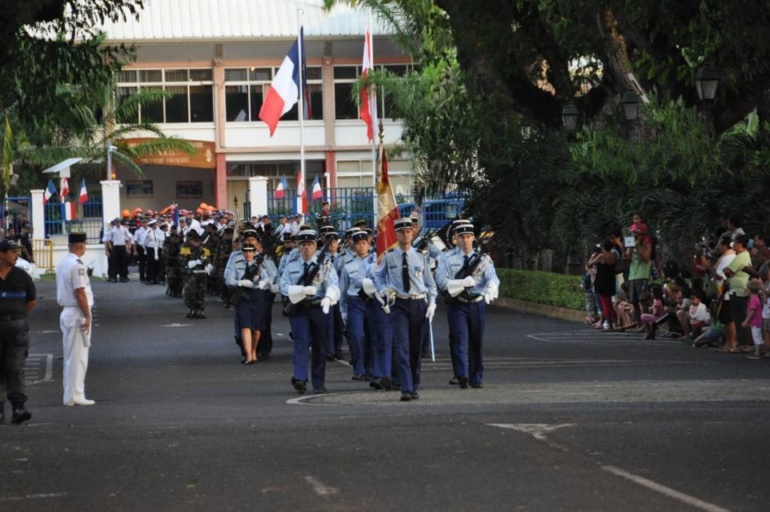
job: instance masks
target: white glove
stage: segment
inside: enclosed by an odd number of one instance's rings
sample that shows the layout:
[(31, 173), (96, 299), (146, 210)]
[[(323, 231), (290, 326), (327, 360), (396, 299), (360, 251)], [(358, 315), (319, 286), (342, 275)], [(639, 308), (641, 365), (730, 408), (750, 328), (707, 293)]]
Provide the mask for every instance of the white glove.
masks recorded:
[(324, 314), (328, 314), (329, 313), (332, 302), (330, 298), (329, 297), (325, 297), (321, 300), (321, 304), (322, 310)]
[(376, 292), (376, 288), (372, 280), (365, 277), (362, 281), (362, 288), (365, 294), (366, 293), (369, 297), (373, 297)]
[(271, 293), (277, 294), (280, 290), (280, 286), (278, 284), (273, 282), (273, 283), (270, 284), (270, 289)]
[(269, 288), (270, 284), (270, 283), (269, 279), (263, 279), (258, 282), (258, 288), (261, 290), (265, 290)]
[(484, 299), (486, 304), (490, 304), (490, 302), (498, 298), (498, 287), (494, 284), (490, 284), (485, 291), (484, 295)]
[(160, 250), (156, 249), (155, 254), (155, 259), (157, 262), (160, 258)]
[(469, 276), (465, 277), (462, 281), (463, 286), (467, 288), (472, 287), (476, 285), (476, 283), (473, 277)]
[(464, 287), (463, 280), (449, 279), (447, 283), (446, 289), (450, 296), (455, 297), (464, 291)]
[(305, 286), (303, 289), (303, 294), (307, 296), (312, 296), (316, 295), (317, 289), (315, 286)]
[(212, 264), (211, 265), (210, 263), (206, 265), (204, 271), (205, 269), (206, 274), (210, 276), (213, 272), (214, 268)]
[(244, 279), (237, 281), (237, 285), (240, 287), (247, 288), (252, 288), (254, 287), (254, 283), (250, 280)]
[(187, 265), (189, 269), (194, 269), (198, 264), (198, 260), (190, 260)]
[(435, 314), (436, 307), (436, 303), (430, 303), (427, 308), (425, 318), (430, 322), (431, 322)]
[(288, 295), (289, 299), (292, 304), (296, 304), (302, 301), (305, 297), (303, 290), (304, 290), (304, 287), (300, 285), (292, 285), (288, 287)]

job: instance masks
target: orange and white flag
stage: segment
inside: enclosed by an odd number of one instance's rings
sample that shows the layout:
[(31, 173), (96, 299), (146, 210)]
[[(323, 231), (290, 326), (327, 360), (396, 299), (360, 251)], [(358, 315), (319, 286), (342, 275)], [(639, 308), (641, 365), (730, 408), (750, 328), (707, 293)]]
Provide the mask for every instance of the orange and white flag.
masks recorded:
[(377, 255), (379, 264), (383, 256), (389, 250), (397, 245), (394, 223), (400, 216), (392, 186), (389, 180), (388, 171), (388, 164), (384, 144), (379, 144), (377, 167), (377, 181), (376, 185), (378, 214), (376, 244)]

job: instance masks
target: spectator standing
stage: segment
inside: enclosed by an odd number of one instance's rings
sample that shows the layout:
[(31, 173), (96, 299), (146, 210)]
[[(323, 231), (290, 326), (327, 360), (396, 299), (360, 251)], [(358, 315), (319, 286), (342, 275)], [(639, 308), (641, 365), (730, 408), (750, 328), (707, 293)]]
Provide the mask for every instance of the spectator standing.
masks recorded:
[(85, 380), (88, 364), (89, 350), (91, 343), (92, 309), (94, 302), (87, 271), (81, 259), (86, 249), (86, 233), (69, 233), (69, 252), (56, 266), (57, 303), (64, 308), (60, 316), (60, 324), (63, 334), (63, 357), (64, 361), (63, 374), (63, 405), (68, 406), (78, 405), (83, 406), (92, 405), (96, 402), (85, 397)]
[(603, 321), (602, 328), (605, 330), (612, 330), (613, 326), (617, 326), (617, 321), (612, 302), (612, 298), (616, 292), (615, 262), (619, 260), (620, 255), (612, 239), (609, 238), (602, 243), (601, 252), (594, 254), (587, 264), (590, 267), (595, 267), (596, 271), (594, 282), (594, 291), (599, 297), (601, 305)]
[(762, 305), (760, 297), (760, 293), (762, 290), (762, 285), (761, 280), (755, 279), (751, 279), (747, 285), (748, 296), (746, 318), (742, 323), (742, 327), (749, 327), (754, 345), (754, 351), (752, 356), (749, 356), (750, 359), (758, 359), (762, 357), (762, 346), (763, 342), (762, 333)]
[(29, 326), (26, 315), (36, 306), (36, 289), (31, 277), (23, 270), (15, 266), (19, 256), (20, 246), (13, 240), (1, 240), (0, 245), (0, 422), (4, 421), (4, 407), (6, 396), (12, 406), (12, 423), (19, 424), (31, 418), (31, 413), (26, 409), (25, 376), (24, 367), (29, 347)]
[(735, 253), (735, 257), (723, 271), (728, 281), (728, 289), (724, 300), (730, 303), (732, 322), (725, 322), (727, 329), (727, 350), (736, 351), (740, 336), (742, 341), (748, 341), (748, 334), (739, 333), (737, 326), (743, 324), (747, 308), (747, 296), (746, 287), (749, 281), (749, 273), (751, 269), (751, 261), (750, 254), (747, 249), (747, 237), (742, 233), (733, 234), (733, 249)]
[[(634, 246), (626, 248), (624, 259), (630, 260), (628, 285), (629, 289), (629, 300), (634, 308), (634, 321), (640, 326), (642, 325), (641, 315), (643, 305), (645, 308), (649, 300), (649, 286), (651, 259), (651, 244), (645, 224), (635, 222), (631, 230), (631, 234), (634, 238)], [(644, 328), (640, 327), (633, 332), (642, 332)]]

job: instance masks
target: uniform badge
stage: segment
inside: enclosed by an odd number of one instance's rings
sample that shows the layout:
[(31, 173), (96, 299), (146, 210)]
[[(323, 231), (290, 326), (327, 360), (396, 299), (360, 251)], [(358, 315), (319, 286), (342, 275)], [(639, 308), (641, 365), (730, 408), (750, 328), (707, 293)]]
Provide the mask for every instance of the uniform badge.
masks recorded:
[(80, 276), (84, 276), (85, 274), (85, 269), (83, 268), (78, 268), (78, 275)]

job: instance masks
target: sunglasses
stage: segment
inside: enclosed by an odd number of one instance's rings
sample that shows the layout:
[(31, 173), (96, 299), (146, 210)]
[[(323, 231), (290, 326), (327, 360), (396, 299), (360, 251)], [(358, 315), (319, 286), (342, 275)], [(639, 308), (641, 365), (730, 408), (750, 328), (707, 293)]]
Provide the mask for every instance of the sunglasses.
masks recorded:
[(255, 249), (243, 249), (242, 252), (256, 252)]

